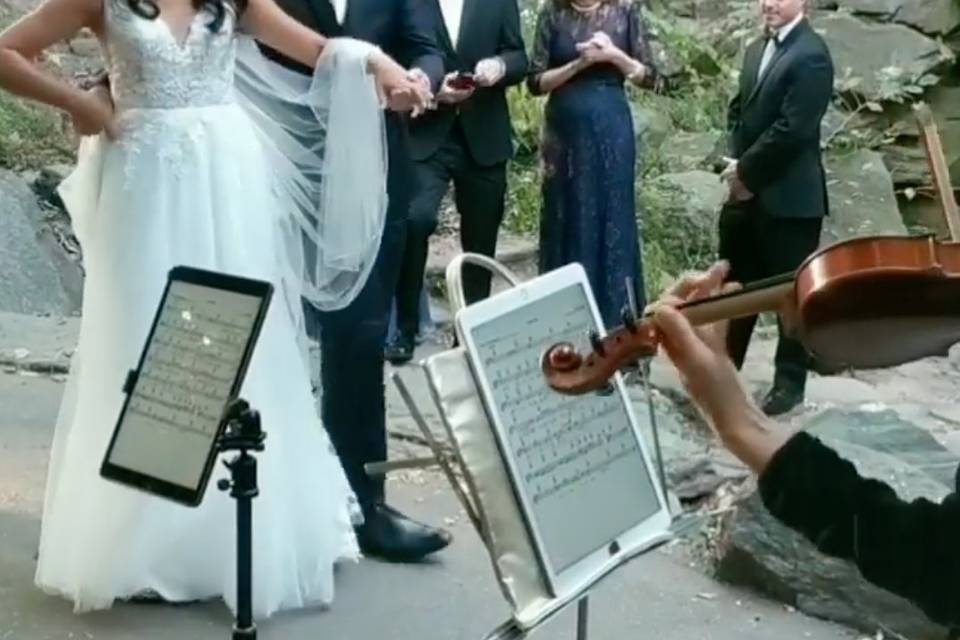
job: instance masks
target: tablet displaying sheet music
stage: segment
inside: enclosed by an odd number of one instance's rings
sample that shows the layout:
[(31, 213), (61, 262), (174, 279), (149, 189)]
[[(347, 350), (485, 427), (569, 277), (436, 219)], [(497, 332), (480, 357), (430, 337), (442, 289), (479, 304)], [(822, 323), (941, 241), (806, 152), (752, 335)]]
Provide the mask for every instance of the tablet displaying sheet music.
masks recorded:
[(570, 265), (462, 310), (457, 318), (482, 396), (537, 552), (548, 584), (556, 596), (600, 571), (618, 549), (626, 549), (668, 529), (670, 518), (622, 382), (617, 379), (612, 395), (566, 396), (549, 389), (541, 371), (541, 356), (549, 346), (565, 340), (589, 350), (589, 333), (601, 326), (581, 265)]
[(179, 267), (172, 270), (137, 370), (131, 373), (127, 396), (101, 469), (102, 476), (193, 507), (200, 502), (217, 454), (216, 442), (223, 429), (223, 415), (228, 404), (237, 396), (272, 294), (271, 284), (202, 270)]

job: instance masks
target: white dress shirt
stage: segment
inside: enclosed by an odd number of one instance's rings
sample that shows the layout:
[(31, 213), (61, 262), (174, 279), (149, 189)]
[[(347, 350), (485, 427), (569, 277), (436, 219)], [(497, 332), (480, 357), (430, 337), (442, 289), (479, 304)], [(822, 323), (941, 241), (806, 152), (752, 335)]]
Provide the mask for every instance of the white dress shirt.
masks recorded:
[(775, 52), (776, 47), (780, 45), (794, 27), (801, 21), (804, 15), (801, 11), (791, 22), (778, 29), (775, 36), (776, 43), (773, 38), (769, 39), (763, 52), (757, 78), (761, 78), (770, 62)]
[(439, 2), (445, 25), (453, 47), (457, 47), (458, 38), (462, 15), (464, 0), (439, 0)]
[(345, 16), (347, 0), (331, 0), (335, 13), (338, 23), (342, 26)]

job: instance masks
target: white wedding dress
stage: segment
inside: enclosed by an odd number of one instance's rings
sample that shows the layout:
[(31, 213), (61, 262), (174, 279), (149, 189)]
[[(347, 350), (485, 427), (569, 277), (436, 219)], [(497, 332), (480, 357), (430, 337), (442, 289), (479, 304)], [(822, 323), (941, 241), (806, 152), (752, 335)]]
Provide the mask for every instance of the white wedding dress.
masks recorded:
[[(86, 277), (80, 334), (54, 435), (45, 499), (36, 582), (44, 591), (71, 599), (77, 612), (106, 608), (116, 600), (151, 591), (170, 601), (222, 598), (235, 611), (235, 502), (215, 484), (229, 472), (218, 462), (203, 503), (197, 509), (181, 506), (100, 478), (99, 469), (122, 404), (122, 388), (127, 370), (135, 367), (170, 269), (179, 264), (278, 282), (289, 267), (278, 253), (283, 196), (275, 180), (279, 155), (235, 99), (233, 87), (238, 41), (231, 10), (219, 34), (208, 30), (209, 13), (199, 13), (181, 43), (164, 21), (144, 19), (131, 11), (125, 0), (105, 0), (106, 59), (122, 134), (113, 142), (101, 136), (83, 140), (77, 167), (60, 189), (84, 253)], [(267, 436), (265, 452), (258, 454), (260, 495), (254, 501), (254, 615), (262, 618), (278, 610), (331, 602), (334, 590), (334, 564), (359, 557), (353, 530), (355, 511), (352, 492), (317, 415), (307, 367), (301, 355), (301, 334), (287, 304), (275, 294), (241, 393), (261, 415)]]

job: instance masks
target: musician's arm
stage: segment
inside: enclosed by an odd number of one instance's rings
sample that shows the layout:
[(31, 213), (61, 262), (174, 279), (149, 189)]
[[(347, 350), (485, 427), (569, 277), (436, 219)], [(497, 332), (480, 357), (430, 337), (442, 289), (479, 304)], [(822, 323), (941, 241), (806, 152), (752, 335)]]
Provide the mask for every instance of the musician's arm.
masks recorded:
[(867, 580), (880, 587), (911, 600), (932, 619), (945, 625), (960, 625), (960, 509), (960, 497), (955, 492), (938, 504), (925, 499), (903, 501), (886, 483), (861, 477), (853, 465), (817, 439), (801, 431), (791, 437), (771, 454), (760, 471), (759, 490), (765, 506), (777, 519), (805, 536), (823, 553), (853, 562)]

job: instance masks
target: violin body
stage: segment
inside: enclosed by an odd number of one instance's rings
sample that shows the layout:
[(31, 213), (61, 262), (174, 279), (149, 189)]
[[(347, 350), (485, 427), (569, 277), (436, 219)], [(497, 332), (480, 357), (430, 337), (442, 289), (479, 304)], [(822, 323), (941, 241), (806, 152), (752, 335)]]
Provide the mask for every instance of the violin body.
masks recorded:
[[(785, 314), (795, 334), (820, 364), (832, 369), (867, 369), (894, 366), (925, 357), (946, 355), (951, 346), (960, 341), (960, 243), (940, 243), (932, 236), (876, 236), (844, 240), (815, 252), (793, 273), (745, 286), (741, 291), (698, 300), (678, 306), (692, 324), (702, 324), (757, 314), (768, 310)], [(625, 324), (605, 337), (592, 336), (593, 352), (583, 356), (568, 344), (555, 345), (545, 352), (541, 365), (549, 386), (558, 392), (575, 395), (605, 388), (618, 369), (640, 358), (656, 354), (660, 337), (649, 317), (635, 319), (625, 316)]]
[(939, 243), (932, 237), (865, 237), (845, 241), (810, 256), (796, 272), (795, 292), (800, 340), (816, 359), (832, 369), (867, 369), (894, 366), (929, 356), (945, 356), (952, 345), (960, 341), (960, 243)]

